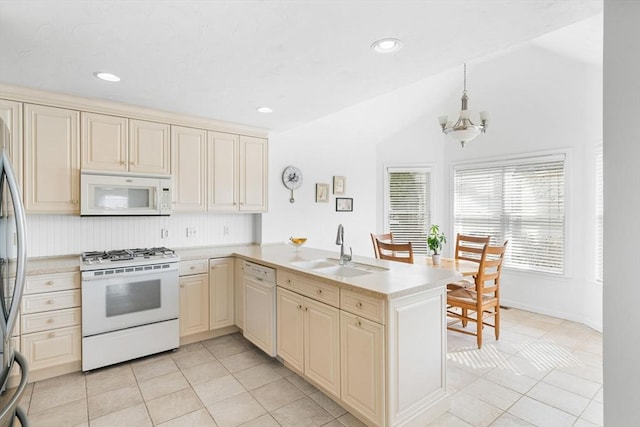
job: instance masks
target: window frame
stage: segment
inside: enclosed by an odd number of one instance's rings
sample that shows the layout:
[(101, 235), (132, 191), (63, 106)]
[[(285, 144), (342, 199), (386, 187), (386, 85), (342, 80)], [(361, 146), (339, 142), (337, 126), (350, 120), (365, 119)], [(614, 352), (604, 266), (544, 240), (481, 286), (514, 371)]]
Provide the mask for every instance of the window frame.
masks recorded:
[[(389, 170), (404, 171), (412, 171), (428, 173), (429, 177), (428, 195), (429, 197), (429, 209), (428, 216), (430, 224), (426, 224), (426, 228), (425, 233), (428, 234), (428, 228), (434, 221), (434, 205), (436, 198), (434, 193), (435, 187), (435, 175), (434, 171), (435, 167), (433, 164), (398, 164), (392, 163), (383, 165), (383, 205), (382, 232), (387, 233), (391, 231), (389, 222), (390, 208), (389, 175)], [(423, 255), (427, 256), (427, 252), (417, 251), (414, 248), (414, 254)], [(426, 235), (424, 243), (426, 246)]]
[[(571, 178), (572, 168), (572, 151), (570, 147), (558, 150), (553, 150), (515, 154), (510, 156), (476, 159), (451, 163), (450, 168), (450, 234), (455, 237), (455, 185), (456, 171), (462, 169), (478, 169), (495, 167), (531, 164), (546, 161), (563, 160), (564, 172), (564, 215), (563, 246), (563, 262), (562, 273), (529, 268), (521, 268), (505, 264), (502, 269), (514, 273), (539, 277), (543, 276), (553, 279), (568, 279), (572, 277), (573, 264), (572, 259), (573, 253), (571, 247), (571, 230), (572, 182)], [(491, 241), (492, 244), (501, 243)]]

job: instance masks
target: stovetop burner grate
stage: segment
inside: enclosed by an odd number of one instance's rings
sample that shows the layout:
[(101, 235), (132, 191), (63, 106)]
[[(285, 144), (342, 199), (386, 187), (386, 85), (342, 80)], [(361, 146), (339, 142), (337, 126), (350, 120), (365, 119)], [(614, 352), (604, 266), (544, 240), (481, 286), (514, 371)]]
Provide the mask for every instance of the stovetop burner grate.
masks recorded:
[(123, 261), (128, 261), (136, 259), (140, 259), (163, 258), (175, 256), (175, 251), (165, 247), (155, 247), (153, 248), (141, 248), (117, 250), (105, 251), (91, 251), (82, 253), (82, 262), (87, 264), (100, 263)]

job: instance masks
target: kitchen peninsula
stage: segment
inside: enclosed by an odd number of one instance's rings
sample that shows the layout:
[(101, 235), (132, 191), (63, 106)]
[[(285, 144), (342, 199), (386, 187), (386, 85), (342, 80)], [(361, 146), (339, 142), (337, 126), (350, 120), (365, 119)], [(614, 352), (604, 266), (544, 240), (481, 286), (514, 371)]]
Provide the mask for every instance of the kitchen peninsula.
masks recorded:
[(356, 257), (345, 266), (339, 265), (337, 253), (304, 247), (299, 251), (288, 245), (267, 245), (234, 248), (234, 256), (276, 269), (278, 354), (287, 366), (298, 372), (368, 424), (374, 426), (423, 426), (448, 409), (446, 386), (446, 322), (445, 317), (446, 283), (459, 279), (457, 273), (423, 266)]
[[(181, 266), (185, 288), (194, 285), (211, 291), (211, 299), (194, 294), (196, 303), (204, 302), (204, 334), (199, 332), (186, 337), (200, 340), (234, 332), (245, 327), (243, 268), (247, 261), (275, 269), (276, 313), (272, 313), (276, 321), (278, 358), (369, 426), (424, 426), (448, 409), (446, 386), (446, 324), (445, 319), (446, 283), (460, 279), (457, 273), (424, 265), (408, 264), (355, 256), (345, 267), (338, 263), (338, 251), (327, 251), (304, 247), (297, 250), (289, 244), (181, 248), (176, 250)], [(31, 259), (27, 271), (29, 280), (49, 284), (55, 294), (79, 294), (79, 256)], [(34, 372), (34, 378), (42, 379), (80, 370), (79, 323), (74, 326), (54, 329), (56, 337), (68, 329), (78, 336), (67, 345), (54, 347), (60, 354), (54, 359), (48, 357)], [(180, 311), (180, 322), (189, 327), (189, 317), (198, 312), (197, 305)], [(22, 332), (23, 349), (30, 355), (27, 339), (31, 334)], [(80, 311), (79, 301), (66, 311)], [(71, 289), (56, 291), (59, 282)], [(187, 302), (181, 293), (180, 304)]]

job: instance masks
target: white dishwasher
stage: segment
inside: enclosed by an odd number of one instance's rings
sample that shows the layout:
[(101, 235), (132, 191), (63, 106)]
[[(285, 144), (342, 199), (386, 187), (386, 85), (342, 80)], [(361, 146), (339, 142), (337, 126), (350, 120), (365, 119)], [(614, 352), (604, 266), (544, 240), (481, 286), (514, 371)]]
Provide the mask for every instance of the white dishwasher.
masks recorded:
[(271, 357), (276, 357), (276, 269), (264, 266), (247, 261), (243, 261), (243, 277), (245, 313), (243, 336)]

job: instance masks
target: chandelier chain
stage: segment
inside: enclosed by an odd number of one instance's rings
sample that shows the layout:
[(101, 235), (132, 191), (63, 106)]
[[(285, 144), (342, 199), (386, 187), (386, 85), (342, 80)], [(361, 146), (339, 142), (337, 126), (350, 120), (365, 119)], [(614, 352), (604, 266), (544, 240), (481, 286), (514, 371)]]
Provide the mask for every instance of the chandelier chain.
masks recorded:
[(464, 63), (464, 80), (463, 80), (464, 82), (463, 91), (466, 92), (466, 63)]

